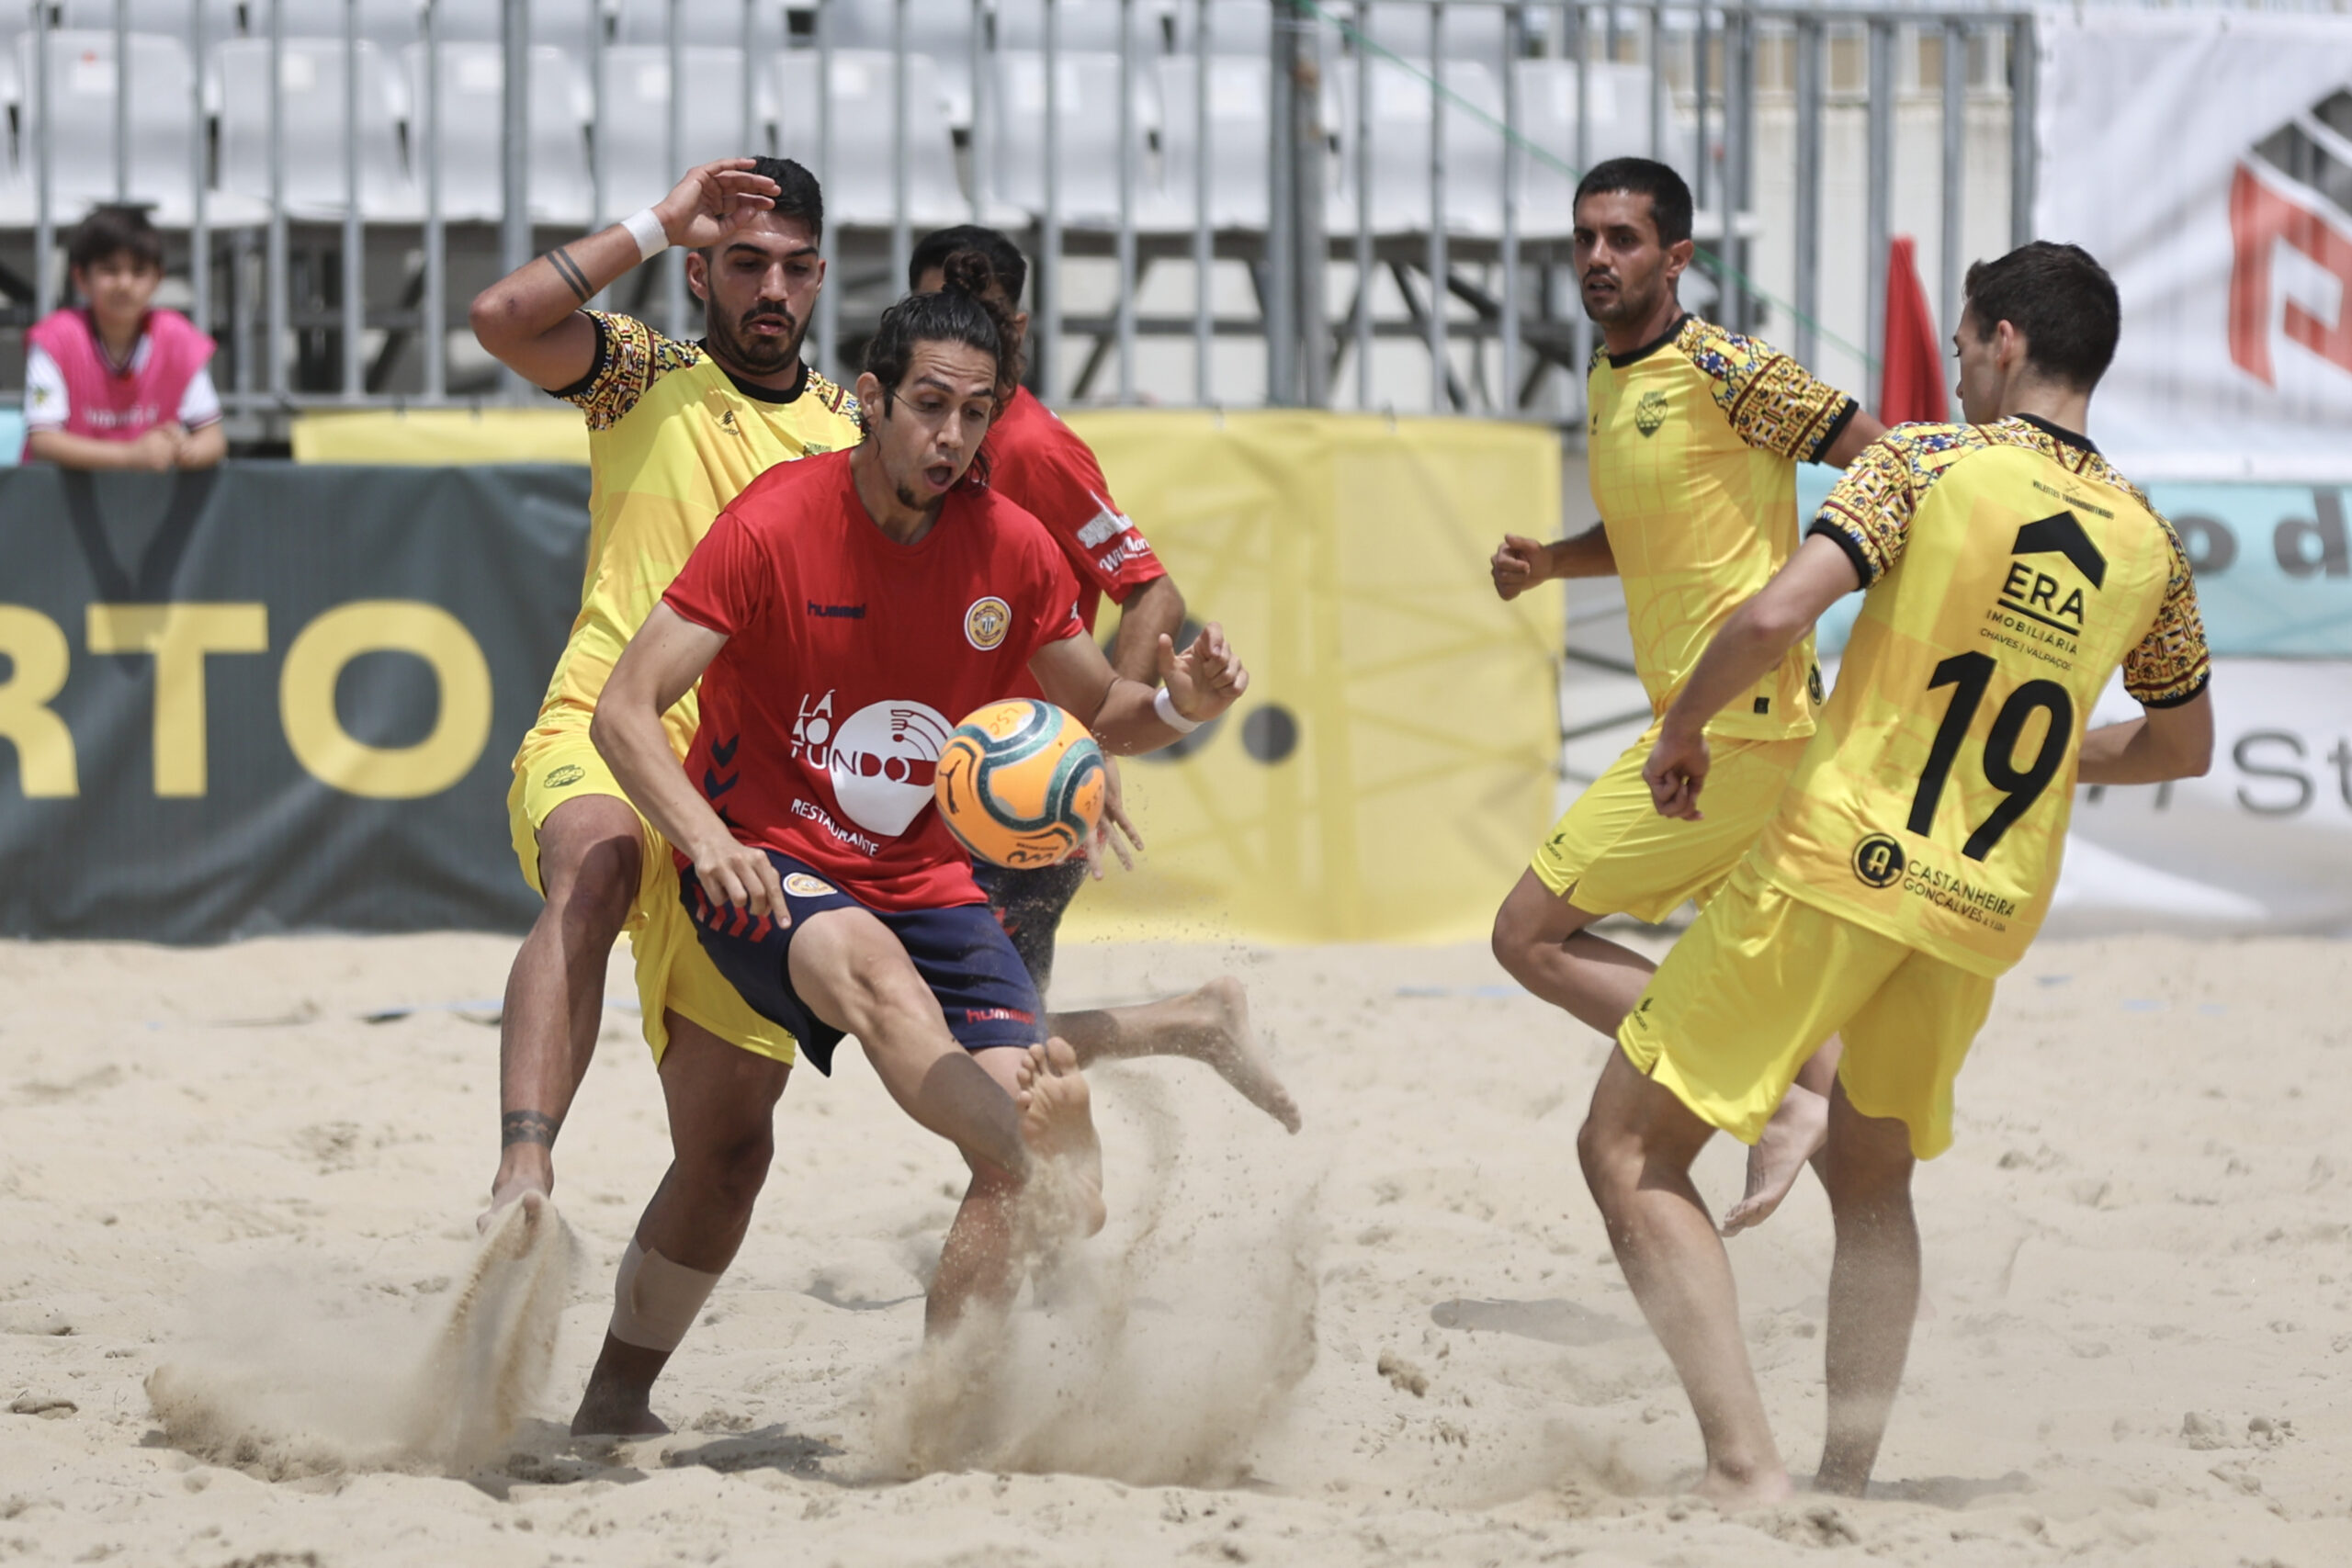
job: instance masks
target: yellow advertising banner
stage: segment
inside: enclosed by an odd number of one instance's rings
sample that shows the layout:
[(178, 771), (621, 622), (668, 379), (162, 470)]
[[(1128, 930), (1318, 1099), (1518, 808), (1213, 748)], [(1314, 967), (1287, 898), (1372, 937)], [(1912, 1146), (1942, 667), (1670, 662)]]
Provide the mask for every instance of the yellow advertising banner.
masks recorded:
[(1560, 519), (1560, 446), (1552, 432), (1521, 425), (1281, 411), (1237, 413), (1116, 411), (1071, 414), (1069, 422), (1096, 450), (1117, 501), (1167, 562), (1198, 622), (1220, 621), (1252, 673), (1250, 690), (1229, 714), (1169, 752), (1123, 763), (1126, 802), (1149, 847), (1136, 872), (1088, 886), (1065, 925), (1078, 938), (1340, 942), (1453, 942), (1480, 938), (1552, 817), (1558, 742), (1556, 689), (1563, 604), (1555, 584), (1505, 605), (1493, 593), (1487, 561), (1505, 531), (1550, 538)]
[(588, 464), (588, 433), (578, 410), (552, 405), (539, 408), (447, 409), (306, 412), (293, 422), (289, 437), (295, 461), (303, 464), (453, 467), (483, 464)]

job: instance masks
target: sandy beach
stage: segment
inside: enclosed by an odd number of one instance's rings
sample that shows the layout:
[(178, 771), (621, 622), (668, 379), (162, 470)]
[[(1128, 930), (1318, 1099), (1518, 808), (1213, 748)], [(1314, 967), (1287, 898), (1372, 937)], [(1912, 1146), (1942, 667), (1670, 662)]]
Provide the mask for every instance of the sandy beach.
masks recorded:
[[(495, 1158), (495, 1009), (513, 943), (495, 937), (280, 939), (201, 952), (115, 945), (0, 945), (0, 1561), (293, 1568), (362, 1563), (1088, 1564), (1114, 1562), (1770, 1564), (1843, 1554), (1919, 1564), (2126, 1563), (2316, 1568), (2352, 1561), (2352, 945), (2306, 940), (2044, 942), (2009, 978), (1959, 1089), (1958, 1145), (1918, 1182), (1932, 1317), (1921, 1324), (1873, 1495), (1726, 1517), (1677, 1495), (1700, 1459), (1688, 1407), (1623, 1285), (1574, 1165), (1573, 1138), (1604, 1042), (1513, 988), (1483, 950), (1084, 945), (1064, 951), (1059, 1006), (1138, 1001), (1227, 971), (1241, 976), (1307, 1124), (1292, 1138), (1193, 1063), (1146, 1063), (1097, 1073), (1112, 1224), (1049, 1277), (998, 1344), (920, 1358), (921, 1293), (961, 1176), (954, 1153), (902, 1119), (854, 1050), (831, 1080), (797, 1074), (780, 1111), (777, 1159), (750, 1242), (655, 1395), (671, 1438), (574, 1443), (563, 1428), (603, 1328), (614, 1261), (667, 1158), (657, 1085), (632, 1017), (618, 1010), (557, 1155), (563, 1229), (529, 1250), (533, 1283), (483, 1295), (473, 1223)], [(1816, 1450), (1828, 1216), (1809, 1179), (1767, 1228), (1731, 1244), (1764, 1390), (1792, 1470), (1809, 1474)], [(434, 1347), (459, 1303), (557, 1328), (503, 1409)], [(241, 1399), (278, 1428), (260, 1437), (166, 1431), (150, 1386)], [(395, 1427), (463, 1416), (471, 1435), (433, 1438), (460, 1473), (435, 1473)], [(1711, 1198), (1736, 1195), (1742, 1151), (1720, 1139), (1700, 1166)]]

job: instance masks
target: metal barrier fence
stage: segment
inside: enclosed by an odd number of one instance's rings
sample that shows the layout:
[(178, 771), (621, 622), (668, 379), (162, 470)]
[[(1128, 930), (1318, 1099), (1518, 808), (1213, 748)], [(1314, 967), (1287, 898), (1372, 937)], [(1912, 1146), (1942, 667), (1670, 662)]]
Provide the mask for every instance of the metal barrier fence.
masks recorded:
[[(1770, 324), (1804, 359), (1839, 344), (1862, 373), (1875, 362), (1897, 187), (1898, 116), (1938, 115), (1938, 298), (1950, 320), (1962, 263), (1971, 128), (2005, 139), (2007, 239), (2029, 233), (2034, 161), (2032, 19), (2024, 12), (1473, 0), (35, 0), (6, 42), (17, 141), (0, 192), (0, 276), (19, 325), (61, 297), (60, 232), (97, 199), (150, 201), (185, 261), (191, 316), (222, 339), (221, 391), (232, 412), (266, 422), (300, 407), (465, 402), (525, 391), (479, 355), (464, 329), (463, 299), (545, 245), (646, 204), (688, 164), (750, 150), (804, 161), (826, 185), (833, 270), (810, 339), (818, 363), (840, 369), (902, 281), (918, 231), (966, 220), (1006, 227), (1035, 257), (1034, 376), (1048, 399), (1416, 407), (1576, 419), (1589, 338), (1568, 272), (1569, 195), (1577, 171), (1619, 152), (1665, 156), (1692, 179), (1711, 308), (1743, 328)], [(698, 333), (675, 254), (613, 292), (675, 334)], [(1827, 199), (1828, 126), (1860, 118), (1860, 213)], [(1823, 302), (1826, 274), (1845, 266), (1866, 281), (1864, 300)], [(1218, 355), (1232, 338), (1263, 344), (1257, 373)], [(1151, 283), (1171, 265), (1191, 272), (1190, 299)]]

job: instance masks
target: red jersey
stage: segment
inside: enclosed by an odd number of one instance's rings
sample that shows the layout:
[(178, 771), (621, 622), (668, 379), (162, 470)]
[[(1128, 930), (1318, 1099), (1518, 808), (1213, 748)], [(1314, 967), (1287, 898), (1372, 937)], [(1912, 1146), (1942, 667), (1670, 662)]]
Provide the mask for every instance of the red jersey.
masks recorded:
[[(1102, 594), (1122, 604), (1139, 587), (1167, 574), (1148, 542), (1114, 504), (1094, 453), (1063, 422), (1023, 388), (1016, 389), (984, 442), (990, 487), (1042, 521), (1076, 575), (1080, 589), (1079, 615), (1090, 632), (1094, 626)], [(1010, 694), (1041, 698), (1042, 694), (1023, 668)]]
[(934, 527), (910, 547), (886, 537), (856, 496), (848, 450), (772, 467), (722, 511), (662, 598), (676, 614), (729, 639), (700, 681), (700, 719), (685, 772), (741, 841), (797, 857), (873, 908), (899, 911), (981, 903), (967, 855), (933, 807), (934, 767), (956, 723), (1004, 693), (1038, 649), (1084, 630), (1076, 612), (1077, 583), (1043, 527), (1026, 512), (987, 489), (965, 486), (948, 495)]

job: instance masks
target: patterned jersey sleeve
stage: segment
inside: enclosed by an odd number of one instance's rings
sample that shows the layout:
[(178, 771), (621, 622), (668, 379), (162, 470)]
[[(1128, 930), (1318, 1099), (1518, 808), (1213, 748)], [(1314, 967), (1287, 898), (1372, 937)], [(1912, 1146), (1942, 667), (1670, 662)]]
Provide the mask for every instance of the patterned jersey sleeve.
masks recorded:
[(2172, 562), (2165, 592), (2149, 633), (2126, 657), (2122, 667), (2125, 690), (2146, 708), (2176, 707), (2195, 699), (2207, 686), (2211, 677), (2211, 657), (2203, 628), (2189, 563), (2183, 545), (2167, 521), (2164, 525)]
[(1921, 495), (1920, 471), (1905, 447), (1911, 427), (1904, 427), (1871, 445), (1849, 464), (1823, 503), (1806, 534), (1828, 538), (1847, 553), (1864, 588), (1872, 584), (1900, 558)]
[(618, 313), (585, 311), (596, 333), (595, 356), (587, 375), (570, 386), (553, 390), (550, 395), (582, 408), (590, 430), (606, 430), (624, 417), (664, 374), (699, 363), (702, 352), (693, 345), (670, 339), (635, 318)]
[(1713, 398), (1736, 434), (1750, 446), (1803, 462), (1819, 461), (1860, 409), (1854, 399), (1812, 376), (1798, 362), (1758, 340), (1741, 335), (1694, 317), (1687, 324), (1681, 340), (1685, 354), (1713, 383)]

